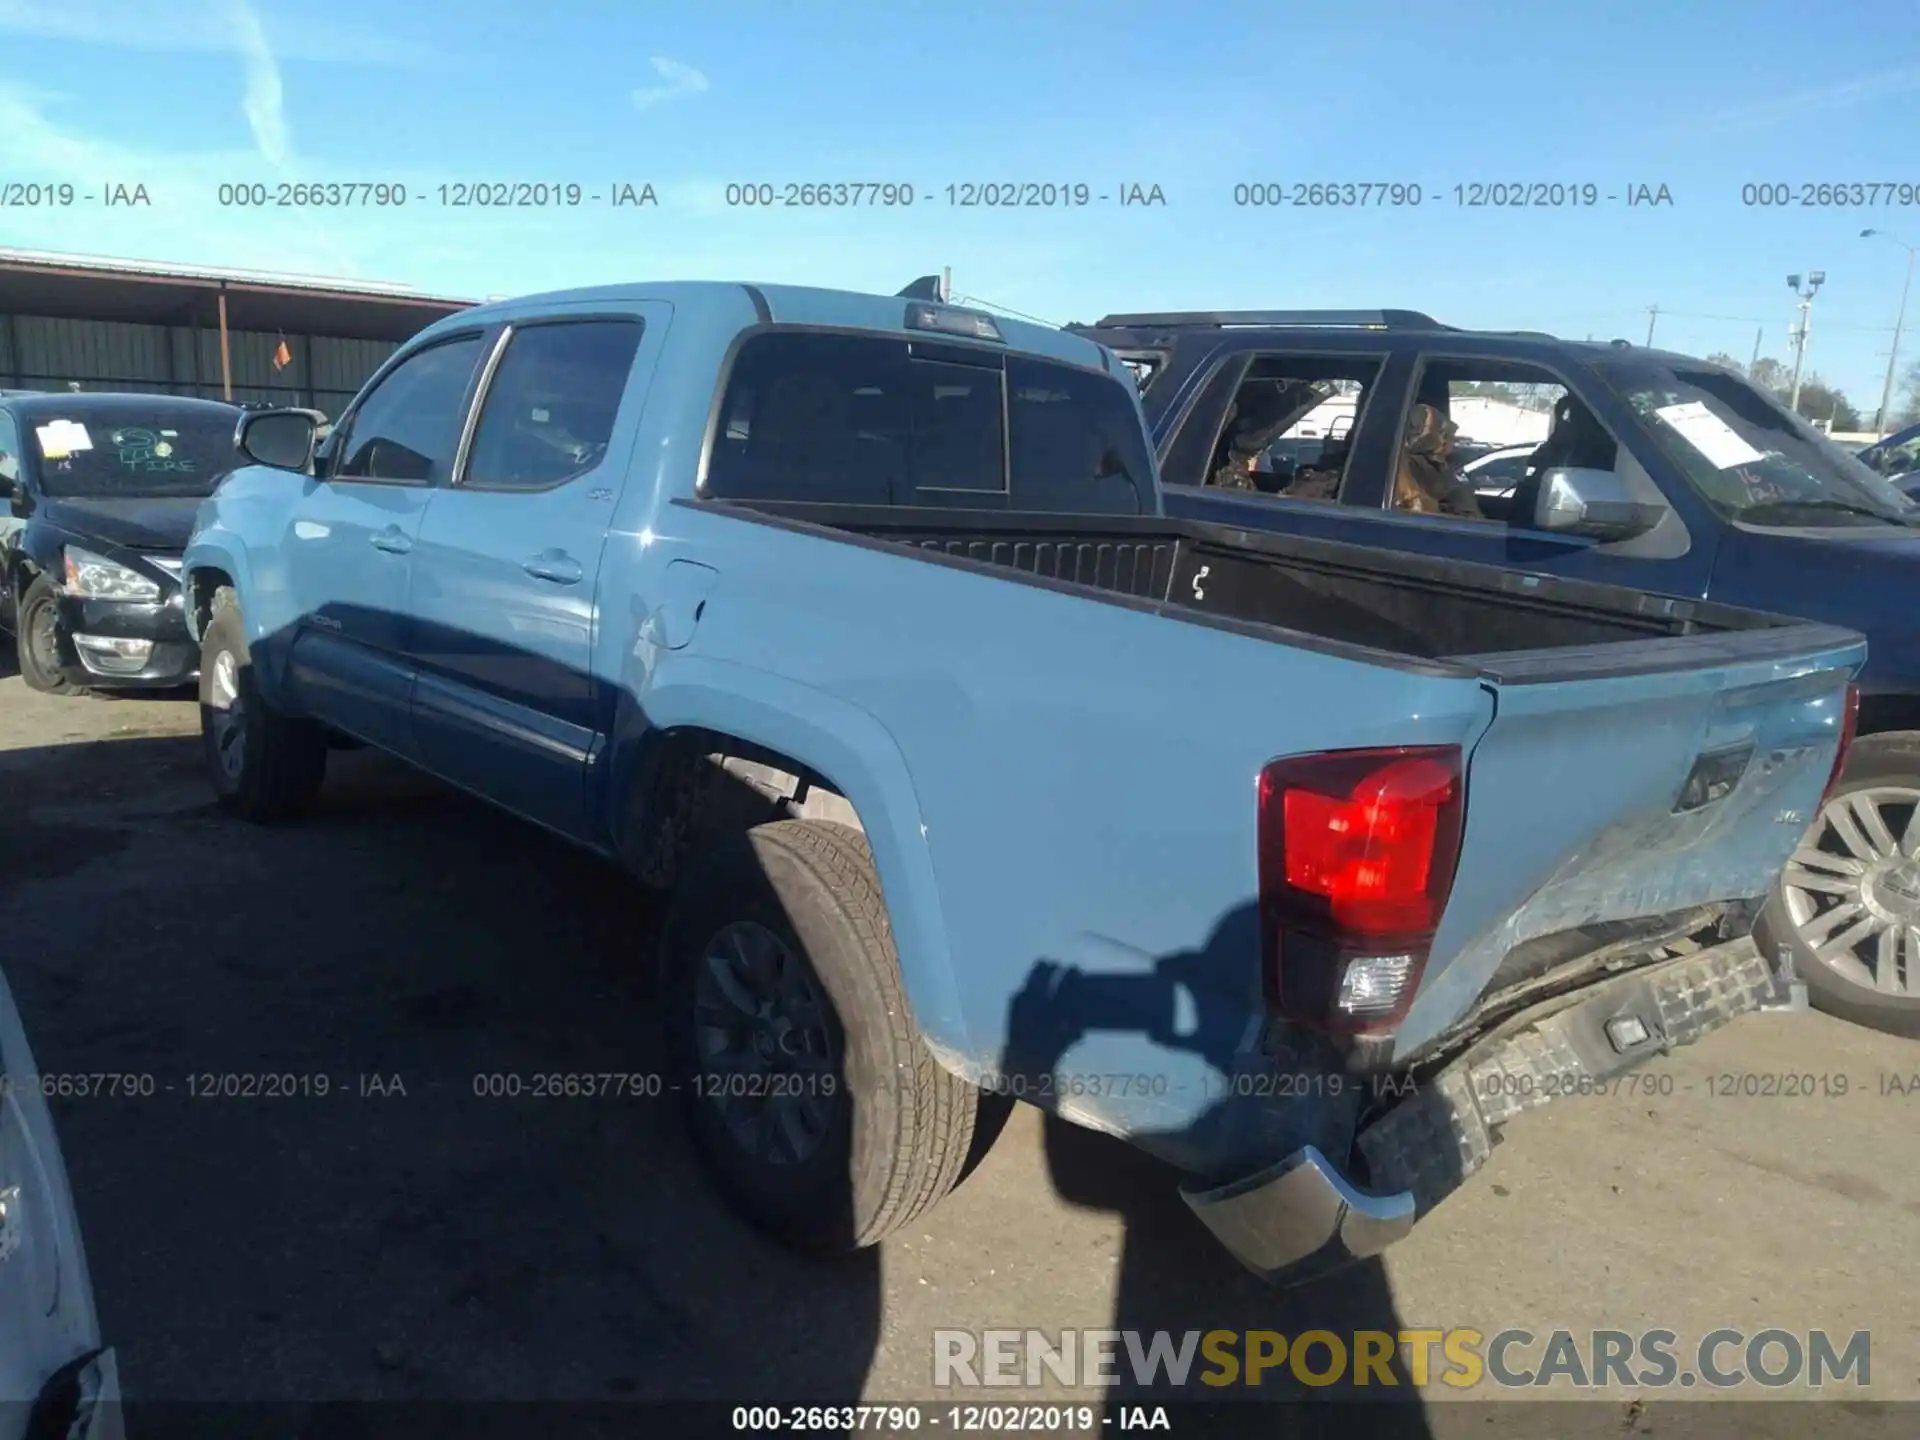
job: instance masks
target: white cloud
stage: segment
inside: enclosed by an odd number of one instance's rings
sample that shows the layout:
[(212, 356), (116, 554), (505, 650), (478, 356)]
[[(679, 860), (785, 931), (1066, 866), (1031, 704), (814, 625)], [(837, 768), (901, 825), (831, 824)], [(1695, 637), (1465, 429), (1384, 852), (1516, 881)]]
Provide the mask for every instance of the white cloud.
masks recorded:
[(285, 119), (283, 84), (279, 65), (256, 10), (248, 0), (228, 0), (225, 9), (233, 40), (244, 65), (245, 83), (243, 106), (259, 154), (277, 169), (286, 166), (293, 156)]
[(636, 108), (647, 108), (660, 103), (701, 94), (709, 89), (709, 80), (700, 70), (666, 57), (655, 56), (649, 59), (656, 73), (664, 83), (632, 91), (632, 100)]
[(219, 206), (220, 183), (257, 178), (266, 181), (259, 152), (243, 144), (207, 150), (152, 150), (83, 130), (59, 117), (85, 108), (68, 97), (0, 84), (0, 175), (73, 184), (78, 196), (97, 195), (109, 184), (145, 188), (150, 205), (109, 209), (78, 197), (71, 207), (0, 211), (0, 243), (30, 249), (75, 251), (132, 258), (350, 275), (361, 273), (391, 275), (393, 254), (406, 246), (408, 222), (391, 211), (356, 209), (329, 212), (326, 224), (314, 224), (310, 210)]
[[(194, 7), (172, 0), (163, 21), (156, 21), (152, 0), (0, 0), (0, 32), (48, 40), (152, 51), (230, 53), (234, 48), (234, 32), (226, 15), (216, 6)], [(427, 58), (416, 48), (384, 35), (375, 35), (329, 17), (322, 23), (284, 26), (279, 49), (283, 58), (383, 66), (421, 64)]]

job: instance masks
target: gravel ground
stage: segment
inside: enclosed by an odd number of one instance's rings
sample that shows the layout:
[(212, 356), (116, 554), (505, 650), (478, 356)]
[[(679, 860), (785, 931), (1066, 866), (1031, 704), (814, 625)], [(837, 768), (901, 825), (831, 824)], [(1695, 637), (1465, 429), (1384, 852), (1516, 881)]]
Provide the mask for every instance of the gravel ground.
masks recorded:
[[(658, 1069), (649, 969), (655, 908), (610, 868), (374, 755), (338, 755), (319, 815), (296, 829), (255, 831), (218, 814), (200, 774), (196, 714), (188, 700), (48, 699), (0, 677), (0, 951), (44, 1070), (154, 1076), (152, 1096), (55, 1101), (105, 1326), (130, 1394), (151, 1399), (504, 1398), (928, 1399), (935, 1328), (1246, 1330), (1478, 1328), (1673, 1330), (1688, 1344), (1718, 1328), (1872, 1331), (1870, 1399), (1920, 1398), (1920, 1315), (1910, 1301), (1920, 1218), (1920, 1046), (1809, 1015), (1756, 1016), (1660, 1063), (1670, 1095), (1572, 1100), (1522, 1118), (1484, 1171), (1385, 1260), (1309, 1290), (1275, 1295), (1240, 1272), (1176, 1200), (1169, 1174), (1111, 1141), (1060, 1128), (1021, 1108), (979, 1171), (924, 1223), (846, 1264), (810, 1263), (775, 1248), (716, 1207), (665, 1101), (483, 1099), (475, 1076)], [(1715, 1075), (1786, 1073), (1847, 1077), (1848, 1094), (1795, 1098), (1714, 1094)], [(1487, 1434), (1484, 1410), (1433, 1384), (1425, 1408), (1403, 1407), (1404, 1434)], [(291, 1076), (291, 1097), (203, 1096), (208, 1076)], [(1745, 1405), (1741, 1433), (1805, 1434), (1807, 1415)], [(1617, 1434), (1648, 1414), (1618, 1388), (1591, 1409)], [(1692, 1389), (1639, 1395), (1652, 1408), (1702, 1396)], [(1808, 1394), (1747, 1386), (1740, 1399)]]

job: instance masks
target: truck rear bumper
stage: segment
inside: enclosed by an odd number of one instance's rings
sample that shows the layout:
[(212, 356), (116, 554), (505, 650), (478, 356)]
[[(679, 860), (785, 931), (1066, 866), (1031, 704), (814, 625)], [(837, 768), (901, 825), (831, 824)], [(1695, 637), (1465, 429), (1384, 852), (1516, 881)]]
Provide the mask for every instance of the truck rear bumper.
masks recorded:
[(1781, 981), (1748, 937), (1648, 966), (1535, 1007), (1433, 1073), (1418, 1077), (1406, 1098), (1360, 1134), (1357, 1146), (1367, 1165), (1372, 1188), (1363, 1190), (1311, 1145), (1241, 1180), (1208, 1188), (1183, 1187), (1182, 1197), (1237, 1258), (1271, 1284), (1293, 1285), (1381, 1252), (1485, 1163), (1503, 1125), (1518, 1114), (1562, 1097), (1605, 1093), (1616, 1078), (1658, 1054), (1696, 1040), (1777, 996)]

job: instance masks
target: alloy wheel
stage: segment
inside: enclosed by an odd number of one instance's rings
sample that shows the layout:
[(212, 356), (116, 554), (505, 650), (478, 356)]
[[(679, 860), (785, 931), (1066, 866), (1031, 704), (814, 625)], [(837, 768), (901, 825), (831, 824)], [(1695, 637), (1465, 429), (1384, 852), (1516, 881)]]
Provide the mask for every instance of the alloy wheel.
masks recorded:
[(1920, 999), (1920, 790), (1897, 786), (1874, 786), (1848, 792), (1827, 803), (1816, 825), (1793, 856), (1783, 877), (1783, 895), (1788, 915), (1800, 939), (1821, 963), (1841, 978), (1885, 996)]
[(696, 1085), (699, 1096), (717, 1108), (727, 1133), (748, 1156), (774, 1166), (796, 1166), (808, 1160), (824, 1141), (840, 1078), (826, 1002), (810, 966), (770, 929), (748, 920), (725, 925), (707, 942), (696, 978), (693, 1022), (700, 1073)]

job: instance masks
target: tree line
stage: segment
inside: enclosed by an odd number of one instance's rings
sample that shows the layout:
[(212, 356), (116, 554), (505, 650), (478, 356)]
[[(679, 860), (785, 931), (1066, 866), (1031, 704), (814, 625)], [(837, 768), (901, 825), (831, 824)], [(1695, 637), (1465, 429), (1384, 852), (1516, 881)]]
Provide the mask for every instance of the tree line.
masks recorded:
[[(1797, 411), (1804, 419), (1825, 424), (1831, 431), (1859, 433), (1873, 429), (1878, 405), (1877, 397), (1864, 413), (1853, 405), (1841, 390), (1826, 383), (1816, 371), (1803, 376)], [(1791, 392), (1791, 366), (1776, 358), (1763, 357), (1749, 367), (1723, 351), (1707, 355), (1706, 360), (1738, 371), (1785, 403)], [(1920, 360), (1905, 369), (1901, 388), (1893, 395), (1887, 429), (1892, 430), (1920, 421)]]

